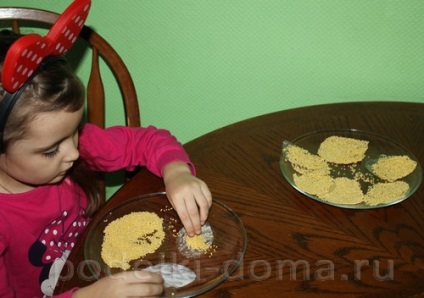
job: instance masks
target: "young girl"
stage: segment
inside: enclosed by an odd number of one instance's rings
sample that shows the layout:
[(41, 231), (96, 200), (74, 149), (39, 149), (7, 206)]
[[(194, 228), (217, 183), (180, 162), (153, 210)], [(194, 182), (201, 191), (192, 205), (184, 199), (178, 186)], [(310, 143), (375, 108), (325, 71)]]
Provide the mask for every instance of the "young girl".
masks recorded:
[[(90, 124), (81, 124), (84, 106), (84, 88), (80, 81), (69, 68), (63, 57), (48, 57), (18, 91), (11, 93), (0, 87), (0, 128), (1, 145), (0, 154), (0, 297), (19, 297), (26, 298), (51, 296), (58, 277), (52, 273), (60, 262), (64, 261), (92, 215), (98, 210), (101, 200), (91, 177), (91, 171), (110, 171), (142, 165), (155, 174), (163, 178), (168, 198), (178, 214), (189, 235), (200, 233), (201, 226), (207, 218), (212, 201), (211, 194), (206, 184), (194, 176), (194, 168), (182, 147), (168, 131), (150, 127), (133, 128), (125, 127), (114, 127), (103, 129)], [(135, 272), (124, 272), (112, 277), (106, 277), (85, 288), (75, 289), (56, 297), (103, 297), (149, 297), (158, 295), (163, 291), (161, 275), (139, 271)], [(8, 49), (19, 36), (3, 31), (0, 35), (0, 62), (2, 66)], [(4, 110), (6, 104), (12, 99), (16, 101), (12, 108)]]

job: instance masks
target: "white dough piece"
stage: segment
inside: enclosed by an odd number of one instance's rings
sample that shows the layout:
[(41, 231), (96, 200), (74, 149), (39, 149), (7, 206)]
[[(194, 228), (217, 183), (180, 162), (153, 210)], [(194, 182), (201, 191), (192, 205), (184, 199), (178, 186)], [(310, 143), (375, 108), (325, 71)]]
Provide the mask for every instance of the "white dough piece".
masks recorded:
[(155, 265), (148, 267), (142, 270), (156, 273), (160, 273), (164, 280), (164, 284), (166, 288), (170, 287), (179, 288), (188, 285), (196, 279), (196, 274), (189, 268), (179, 264), (169, 263), (163, 263)]

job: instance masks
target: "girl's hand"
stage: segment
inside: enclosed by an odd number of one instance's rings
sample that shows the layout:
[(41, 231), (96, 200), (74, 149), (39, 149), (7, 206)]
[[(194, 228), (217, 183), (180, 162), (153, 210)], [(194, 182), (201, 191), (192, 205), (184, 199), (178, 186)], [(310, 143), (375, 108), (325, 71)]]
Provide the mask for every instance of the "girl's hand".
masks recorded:
[(182, 162), (174, 162), (165, 166), (163, 173), (163, 177), (168, 198), (173, 207), (176, 211), (180, 218), (188, 235), (191, 236), (201, 233), (201, 227), (205, 222), (208, 216), (209, 209), (212, 204), (212, 196), (205, 182), (192, 175), (190, 170), (187, 164)]
[(118, 298), (132, 297), (158, 297), (163, 291), (163, 279), (159, 274), (140, 270), (142, 271), (128, 271), (105, 277), (92, 284), (89, 286), (79, 289), (73, 293), (72, 298)]

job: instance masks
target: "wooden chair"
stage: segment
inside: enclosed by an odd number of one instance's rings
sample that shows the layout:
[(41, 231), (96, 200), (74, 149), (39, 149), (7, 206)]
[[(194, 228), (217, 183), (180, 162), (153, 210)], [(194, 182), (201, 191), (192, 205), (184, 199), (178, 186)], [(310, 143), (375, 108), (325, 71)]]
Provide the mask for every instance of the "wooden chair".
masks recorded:
[[(91, 69), (89, 79), (87, 83), (87, 118), (88, 122), (93, 123), (101, 127), (105, 127), (105, 92), (102, 80), (99, 60), (100, 56), (104, 60), (116, 79), (122, 95), (122, 101), (125, 114), (125, 125), (135, 127), (140, 126), (140, 122), (139, 107), (136, 92), (132, 78), (125, 64), (118, 54), (106, 40), (89, 27), (84, 26), (79, 37), (87, 42), (92, 51), (91, 60)], [(20, 29), (23, 24), (29, 24), (33, 27), (40, 26), (40, 28), (49, 28), (59, 16), (57, 13), (38, 9), (18, 7), (0, 7), (0, 24), (7, 23), (10, 29), (19, 33)], [(102, 174), (99, 181), (103, 197), (105, 196), (105, 180)], [(1, 25), (2, 29), (8, 28)]]

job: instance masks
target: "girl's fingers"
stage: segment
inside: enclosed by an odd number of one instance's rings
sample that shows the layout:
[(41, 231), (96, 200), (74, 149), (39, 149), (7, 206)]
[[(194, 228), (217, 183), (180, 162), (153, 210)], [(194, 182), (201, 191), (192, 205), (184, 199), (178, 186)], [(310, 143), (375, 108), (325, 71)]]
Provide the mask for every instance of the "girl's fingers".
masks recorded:
[(190, 199), (186, 197), (184, 198), (171, 198), (173, 202), (173, 206), (179, 217), (188, 235), (192, 235), (194, 232), (194, 225), (191, 218), (187, 207), (190, 203), (187, 203), (187, 201), (191, 201), (192, 199), (194, 202), (193, 198)]
[(209, 210), (212, 204), (212, 196), (207, 186), (205, 184), (204, 187), (201, 187), (202, 192), (200, 198), (197, 202), (198, 206), (199, 206), (200, 216), (200, 224), (203, 225), (206, 221), (208, 217)]
[(187, 198), (184, 200), (185, 206), (185, 211), (187, 215), (187, 216), (183, 222), (184, 227), (185, 227), (187, 233), (190, 237), (200, 233), (200, 223), (198, 206), (197, 206), (195, 198), (192, 194), (191, 196)]

